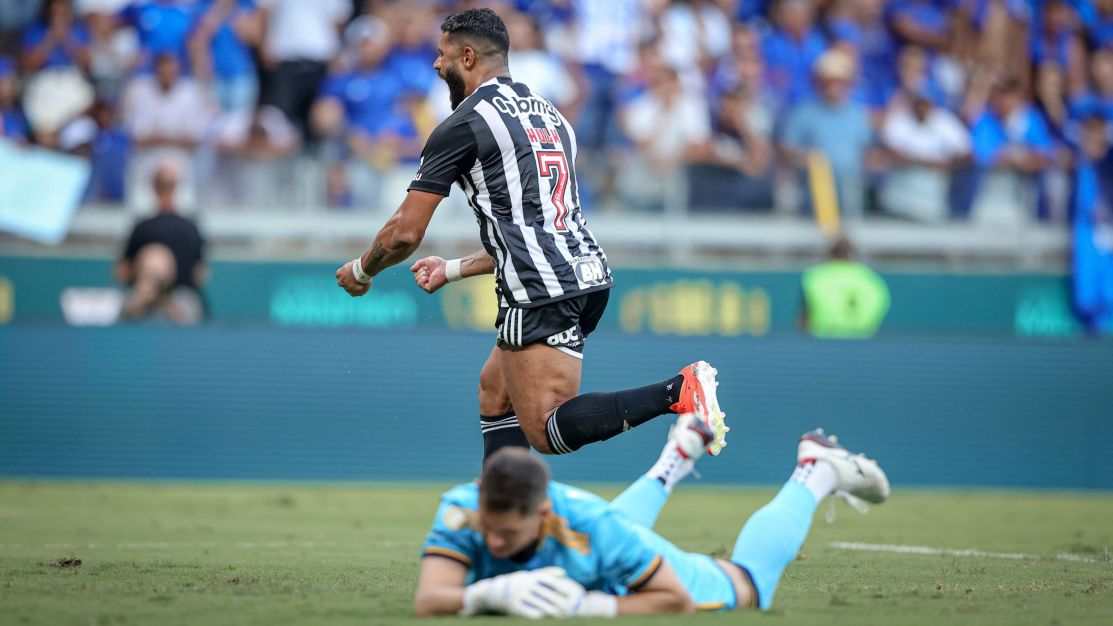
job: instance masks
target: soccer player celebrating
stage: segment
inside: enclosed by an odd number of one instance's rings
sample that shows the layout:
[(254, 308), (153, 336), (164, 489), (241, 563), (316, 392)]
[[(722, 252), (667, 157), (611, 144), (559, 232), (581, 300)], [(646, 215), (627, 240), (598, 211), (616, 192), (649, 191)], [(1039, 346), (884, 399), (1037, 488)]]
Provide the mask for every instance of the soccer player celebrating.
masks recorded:
[(805, 434), (798, 444), (796, 469), (775, 498), (751, 516), (738, 535), (730, 561), (683, 551), (651, 530), (674, 485), (687, 475), (713, 435), (701, 420), (689, 414), (680, 416), (656, 465), (610, 503), (589, 493), (550, 480), (545, 464), (522, 449), (505, 449), (487, 459), (479, 483), (462, 484), (444, 494), (425, 545), (414, 610), (420, 616), (497, 613), (528, 617), (607, 617), (630, 613), (663, 613), (771, 607), (780, 575), (804, 543), (818, 502), (831, 494), (845, 497), (862, 510), (858, 497), (878, 504), (887, 499), (890, 490), (887, 478), (875, 461), (846, 450), (820, 430)]
[(422, 153), (422, 162), (404, 200), (364, 254), (336, 270), (337, 283), (355, 297), (369, 292), (373, 276), (410, 256), (419, 246), (435, 209), (455, 183), (462, 189), (479, 222), (483, 250), (461, 259), (423, 258), (411, 267), (418, 286), (431, 293), (452, 280), (494, 272), (499, 305), (497, 341), (480, 374), (479, 399), (485, 459), (502, 446), (530, 446), (546, 454), (570, 453), (589, 443), (605, 440), (664, 413), (697, 413), (713, 434), (706, 447), (713, 456), (724, 446), (726, 429), (716, 397), (716, 370), (702, 360), (683, 368), (678, 375), (655, 384), (619, 392), (579, 394), (584, 340), (596, 327), (604, 311), (613, 281), (605, 254), (588, 229), (580, 210), (575, 170), (576, 136), (568, 121), (551, 103), (510, 78), (507, 66), (509, 36), (502, 20), (491, 9), (469, 9), (444, 20), (434, 68), (448, 85), (454, 112), (432, 132)]

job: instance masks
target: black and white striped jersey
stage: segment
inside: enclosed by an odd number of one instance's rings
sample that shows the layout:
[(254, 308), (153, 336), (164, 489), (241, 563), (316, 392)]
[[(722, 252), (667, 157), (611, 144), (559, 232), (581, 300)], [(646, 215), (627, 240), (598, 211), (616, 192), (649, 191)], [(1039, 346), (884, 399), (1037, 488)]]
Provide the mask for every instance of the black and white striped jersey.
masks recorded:
[(447, 196), (454, 182), (464, 191), (479, 223), (482, 244), (495, 261), (499, 304), (527, 308), (613, 286), (613, 281), (604, 252), (596, 242), (581, 213), (574, 164), (577, 149), (574, 131), (566, 120), (550, 102), (532, 93), (527, 86), (502, 76), (485, 83), (463, 101), (451, 115), (435, 129), (424, 147), (418, 173), (408, 188)]

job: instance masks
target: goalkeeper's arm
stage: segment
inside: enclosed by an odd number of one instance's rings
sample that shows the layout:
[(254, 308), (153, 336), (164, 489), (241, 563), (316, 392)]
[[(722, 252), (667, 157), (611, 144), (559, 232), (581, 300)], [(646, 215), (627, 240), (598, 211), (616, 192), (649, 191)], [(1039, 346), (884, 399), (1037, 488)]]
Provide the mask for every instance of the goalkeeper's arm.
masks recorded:
[(648, 614), (693, 612), (694, 604), (671, 566), (664, 562), (651, 579), (631, 595), (616, 597), (597, 591), (587, 592), (576, 582), (568, 578), (560, 568), (552, 567), (503, 575), (465, 586), (467, 569), (463, 564), (443, 558), (428, 557), (423, 560), (415, 601), (415, 614), (420, 617), (454, 614), (468, 616), (486, 612), (500, 613), (534, 618), (543, 617), (612, 617), (618, 614)]
[(467, 567), (459, 562), (439, 557), (423, 557), (415, 599), (414, 608), (415, 615), (419, 617), (430, 617), (440, 615), (454, 615), (460, 612), (464, 605), (465, 584), (467, 577)]
[(674, 570), (667, 561), (663, 561), (660, 567), (646, 583), (629, 595), (617, 597), (616, 608), (618, 614), (644, 614), (689, 613), (695, 611), (695, 606), (687, 590)]

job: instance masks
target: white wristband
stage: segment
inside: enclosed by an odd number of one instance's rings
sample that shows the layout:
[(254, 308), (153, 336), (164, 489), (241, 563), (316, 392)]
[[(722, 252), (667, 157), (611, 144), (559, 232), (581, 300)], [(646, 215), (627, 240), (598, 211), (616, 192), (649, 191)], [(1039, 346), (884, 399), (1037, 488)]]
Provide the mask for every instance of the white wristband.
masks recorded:
[(585, 595), (579, 608), (575, 613), (576, 616), (583, 617), (603, 617), (612, 618), (617, 615), (618, 610), (616, 597), (599, 591), (591, 591)]
[(486, 605), (484, 596), (487, 590), (485, 585), (480, 585), (484, 581), (480, 581), (475, 584), (469, 586), (465, 588), (462, 607), (458, 613), (459, 616), (464, 617), (473, 616), (484, 610)]
[(463, 605), (458, 615), (464, 617), (470, 616), (505, 607), (498, 607), (495, 596), (499, 594), (505, 595), (507, 584), (506, 574), (489, 579), (480, 580), (466, 587), (464, 591)]
[(445, 274), (447, 282), (455, 282), (464, 278), (461, 273), (461, 260), (458, 259), (447, 260), (445, 266)]
[(353, 262), (352, 268), (352, 272), (356, 281), (363, 284), (368, 284), (372, 282), (372, 277), (363, 271), (361, 257), (356, 257)]

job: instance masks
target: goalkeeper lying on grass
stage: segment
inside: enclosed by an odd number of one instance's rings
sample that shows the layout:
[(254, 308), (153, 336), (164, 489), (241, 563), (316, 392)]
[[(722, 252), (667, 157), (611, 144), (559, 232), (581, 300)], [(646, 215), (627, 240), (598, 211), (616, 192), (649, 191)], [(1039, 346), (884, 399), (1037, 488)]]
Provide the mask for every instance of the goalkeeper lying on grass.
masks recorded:
[(487, 459), (479, 484), (463, 484), (445, 493), (426, 541), (415, 601), (417, 616), (500, 613), (532, 618), (577, 616), (594, 617), (639, 613), (667, 613), (759, 607), (769, 609), (780, 575), (805, 541), (817, 503), (829, 494), (845, 497), (860, 508), (859, 498), (880, 504), (889, 496), (889, 480), (874, 461), (847, 451), (820, 430), (805, 434), (799, 441), (796, 470), (775, 498), (749, 518), (740, 533), (729, 561), (683, 551), (650, 530), (674, 485), (688, 474), (714, 434), (693, 414), (681, 415), (657, 463), (612, 502), (550, 480), (546, 466), (521, 448), (505, 448)]

